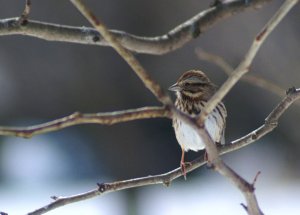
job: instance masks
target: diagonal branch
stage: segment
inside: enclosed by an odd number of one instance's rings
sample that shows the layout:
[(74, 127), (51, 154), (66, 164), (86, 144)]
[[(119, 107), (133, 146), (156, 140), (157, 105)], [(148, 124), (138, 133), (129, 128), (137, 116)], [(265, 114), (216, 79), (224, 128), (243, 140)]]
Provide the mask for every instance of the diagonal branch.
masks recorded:
[(288, 12), (297, 2), (297, 0), (287, 0), (257, 37), (255, 41), (244, 59), (233, 74), (229, 77), (227, 82), (221, 88), (212, 98), (205, 108), (201, 112), (199, 119), (195, 120), (179, 111), (173, 105), (170, 98), (163, 92), (161, 88), (148, 74), (132, 54), (131, 52), (124, 48), (114, 36), (109, 32), (107, 28), (92, 12), (81, 0), (70, 0), (86, 18), (124, 59), (131, 67), (143, 82), (146, 87), (155, 95), (160, 102), (169, 107), (174, 115), (173, 117), (178, 117), (189, 124), (192, 128), (196, 130), (204, 143), (208, 158), (208, 164), (221, 174), (231, 180), (234, 185), (243, 193), (247, 203), (248, 214), (253, 215), (259, 215), (263, 214), (260, 209), (254, 192), (254, 187), (241, 177), (222, 161), (222, 160), (219, 156), (218, 150), (204, 125), (204, 121), (207, 116), (215, 107), (241, 77), (242, 75), (246, 73), (259, 48), (262, 44), (268, 34), (272, 31)]
[[(248, 183), (223, 162), (219, 156), (219, 152), (202, 123), (207, 116), (242, 76), (247, 72), (252, 61), (262, 43), (266, 37), (298, 0), (287, 0), (282, 7), (274, 17), (266, 26), (257, 37), (245, 58), (238, 67), (208, 104), (206, 109), (202, 112), (198, 121), (182, 113), (175, 109), (169, 97), (165, 94), (161, 88), (148, 74), (128, 49), (124, 48), (120, 42), (121, 40), (108, 30), (104, 24), (94, 16), (90, 10), (79, 0), (70, 0), (93, 25), (101, 34), (104, 39), (121, 55), (141, 79), (145, 85), (166, 107), (153, 110), (136, 110), (98, 115), (98, 116), (93, 115), (91, 120), (87, 115), (83, 118), (81, 114), (76, 113), (62, 119), (30, 128), (27, 130), (10, 129), (4, 128), (5, 135), (13, 135), (26, 136), (26, 131), (28, 136), (51, 131), (77, 124), (88, 123), (97, 123), (110, 124), (144, 118), (157, 117), (179, 117), (188, 123), (196, 130), (202, 138), (205, 144), (208, 156), (208, 163), (221, 174), (231, 180), (241, 191), (244, 195), (247, 202), (247, 210), (248, 214), (262, 214), (259, 208), (254, 192), (253, 184)], [(63, 205), (93, 197), (101, 194), (135, 187), (161, 183), (168, 185), (173, 180), (182, 174), (179, 168), (165, 174), (110, 183), (105, 183), (99, 184), (97, 189), (82, 194), (69, 197), (53, 197), (54, 202), (29, 214), (41, 214)], [(278, 119), (281, 115), (294, 100), (298, 98), (298, 94), (299, 90), (293, 89), (288, 92), (286, 100), (279, 104), (266, 120), (265, 124), (250, 134), (236, 141), (237, 145), (241, 147), (260, 138), (267, 133), (276, 127)], [(180, 32), (178, 40), (179, 47), (191, 39), (198, 36), (202, 30), (209, 26), (210, 21), (213, 23), (224, 17), (220, 16), (211, 20), (209, 16), (206, 16), (208, 26), (200, 25), (200, 15), (191, 19), (191, 23), (187, 22), (170, 32), (169, 38), (172, 33)], [(235, 1), (223, 1), (226, 3), (217, 2), (216, 6), (211, 8), (211, 12), (230, 3), (245, 4), (245, 1)], [(203, 158), (194, 162), (186, 169), (190, 171), (197, 166), (203, 165), (206, 162)], [(226, 147), (228, 151), (237, 149), (230, 146), (225, 146), (220, 149), (222, 153), (226, 153)], [(265, 2), (263, 1), (254, 0), (248, 5), (254, 5), (254, 2)], [(232, 13), (235, 12), (232, 6)], [(210, 16), (215, 16), (212, 12)], [(225, 13), (224, 16), (229, 15)], [(297, 96), (291, 97), (296, 94)]]
[[(201, 34), (220, 21), (225, 19), (245, 10), (253, 8), (258, 8), (271, 0), (252, 0), (245, 4), (245, 0), (233, 0), (229, 1), (225, 1), (198, 13), (198, 14), (166, 33), (160, 36), (150, 37), (137, 36), (123, 31), (115, 30), (109, 30), (120, 42), (126, 49), (139, 53), (154, 54), (164, 54), (176, 50)], [(0, 35), (26, 35), (50, 41), (56, 41), (105, 46), (110, 46), (111, 44), (100, 35), (97, 30), (92, 28), (67, 26), (31, 20), (27, 20), (26, 25), (20, 25), (19, 18), (0, 19)]]
[[(257, 75), (249, 74), (244, 74), (246, 75), (242, 76), (240, 80), (261, 88), (270, 92), (280, 97), (284, 96), (283, 95), (284, 89), (282, 88), (276, 84)], [(234, 70), (234, 69), (225, 59), (220, 56), (210, 53), (207, 52), (199, 48), (197, 48), (195, 52), (199, 59), (209, 62), (210, 62), (218, 66), (229, 76), (231, 75)], [(299, 101), (295, 104), (300, 105)]]
[[(80, 194), (71, 196), (61, 197), (52, 197), (55, 201), (34, 211), (27, 214), (34, 215), (39, 215), (50, 211), (62, 206), (84, 200), (92, 198), (100, 195), (108, 193), (136, 187), (160, 184), (165, 184), (163, 185), (169, 186), (172, 181), (183, 175), (182, 174), (181, 170), (182, 169), (178, 168), (163, 174), (132, 179), (121, 181), (114, 182), (110, 183), (103, 183), (98, 185), (98, 187), (90, 191)], [(296, 101), (300, 99), (300, 89), (291, 88), (291, 89), (287, 91), (287, 95), (273, 110), (266, 119), (265, 123), (257, 129), (242, 137), (237, 140), (230, 142), (233, 144), (222, 146), (224, 147), (219, 148), (219, 154), (225, 154), (237, 150), (250, 144), (258, 140), (273, 130), (277, 125), (278, 120), (287, 109)], [(187, 165), (187, 172), (190, 172), (204, 165), (208, 161), (203, 157), (201, 157), (191, 162), (191, 165)]]
[(25, 3), (25, 7), (23, 12), (19, 18), (18, 20), (18, 24), (22, 26), (22, 25), (26, 25), (28, 21), (28, 19), (31, 9), (31, 0), (26, 0)]
[[(227, 147), (226, 148), (226, 153), (229, 152), (234, 151), (240, 148), (244, 147), (253, 142), (259, 139), (263, 136), (270, 132), (275, 128), (277, 127), (279, 118), (280, 118), (283, 113), (287, 110), (289, 106), (293, 104), (294, 102), (299, 101), (300, 95), (300, 89), (291, 88), (287, 91), (287, 95), (277, 106), (267, 117), (264, 124), (257, 129), (248, 134), (243, 137), (231, 142), (232, 144)], [(221, 149), (221, 153), (223, 153), (223, 149)]]
[(9, 136), (13, 136), (29, 138), (35, 135), (46, 133), (59, 130), (68, 127), (81, 124), (103, 124), (110, 125), (118, 123), (141, 119), (156, 118), (162, 117), (167, 118), (171, 118), (171, 114), (170, 111), (163, 107), (142, 107), (144, 108), (132, 109), (123, 111), (119, 111), (104, 113), (87, 114), (83, 113), (76, 112), (68, 116), (49, 122), (33, 126), (25, 127), (0, 127), (0, 135)]
[(255, 38), (255, 39), (243, 60), (225, 82), (214, 95), (210, 100), (204, 109), (201, 113), (199, 119), (200, 122), (203, 122), (208, 115), (225, 96), (230, 90), (241, 78), (244, 75), (250, 70), (250, 66), (254, 59), (259, 49), (265, 40), (279, 23), (286, 15), (298, 2), (298, 0), (286, 0), (278, 11), (274, 15)]
[[(208, 157), (208, 163), (221, 174), (231, 180), (240, 190), (244, 195), (247, 202), (247, 208), (248, 214), (262, 214), (255, 197), (253, 184), (250, 184), (242, 178), (223, 162), (219, 156), (219, 153), (207, 131), (203, 125), (203, 121), (207, 115), (239, 79), (242, 75), (246, 73), (258, 49), (266, 37), (277, 24), (281, 20), (296, 1), (288, 0), (286, 2), (276, 15), (274, 19), (271, 20), (260, 34), (256, 38), (257, 43), (253, 43), (253, 47), (249, 51), (245, 59), (228, 80), (233, 77), (231, 81), (229, 81), (223, 85), (225, 91), (223, 94), (218, 91), (217, 96), (213, 97), (212, 101), (207, 105), (207, 109), (203, 111), (200, 116), (200, 120), (196, 120), (188, 116), (187, 116), (175, 109), (169, 97), (163, 92), (161, 88), (148, 74), (132, 54), (132, 53), (123, 47), (115, 36), (109, 32), (104, 24), (94, 16), (94, 14), (79, 0), (70, 0), (92, 24), (111, 45), (126, 61), (132, 68), (144, 83), (147, 88), (169, 109), (170, 117), (179, 117), (188, 123), (195, 129), (196, 129), (203, 140), (205, 144)], [(92, 197), (101, 193), (108, 192), (114, 190), (120, 190), (137, 186), (147, 185), (149, 178), (151, 183), (162, 183), (169, 184), (166, 180), (160, 181), (164, 178), (151, 178), (148, 177), (140, 179), (135, 179), (108, 184), (99, 184), (99, 188), (84, 195), (73, 196), (68, 198), (64, 198), (54, 197), (55, 201), (47, 206), (40, 209), (43, 210), (58, 207), (59, 204), (63, 205), (68, 203), (68, 201), (77, 201)], [(278, 106), (279, 109), (283, 109), (283, 106)], [(274, 122), (270, 119), (271, 124)], [(56, 205), (56, 202), (60, 203)]]
[[(247, 73), (243, 76), (240, 80), (261, 88), (268, 91), (281, 98), (284, 96), (284, 92), (285, 90), (276, 84), (271, 81), (267, 80), (262, 77), (261, 76)], [(195, 52), (199, 59), (209, 62), (210, 62), (220, 67), (228, 76), (231, 75), (234, 70), (234, 68), (222, 57), (221, 56), (210, 53), (207, 52), (199, 48), (198, 47), (195, 51)], [(298, 99), (298, 101), (294, 103), (298, 106), (300, 106), (300, 102)]]

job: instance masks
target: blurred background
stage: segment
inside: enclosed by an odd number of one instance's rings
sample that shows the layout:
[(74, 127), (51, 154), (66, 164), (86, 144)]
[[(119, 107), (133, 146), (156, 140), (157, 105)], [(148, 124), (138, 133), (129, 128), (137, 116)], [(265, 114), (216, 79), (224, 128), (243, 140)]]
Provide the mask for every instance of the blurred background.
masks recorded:
[[(167, 119), (149, 119), (110, 126), (92, 125), (81, 125), (27, 139), (11, 137), (0, 137), (0, 210), (12, 214), (25, 214), (50, 202), (53, 195), (72, 195), (95, 188), (97, 182), (108, 182), (163, 173), (178, 167), (181, 153), (171, 126), (171, 121)], [(28, 126), (60, 118), (76, 111), (91, 113), (121, 110), (159, 104), (154, 97), (143, 85), (126, 63), (110, 48), (67, 43), (51, 42), (24, 36), (1, 36), (0, 41), (0, 126)], [(90, 200), (66, 206), (53, 211), (48, 214), (113, 214), (117, 215), (180, 214), (245, 214), (244, 210), (239, 204), (245, 201), (238, 190), (226, 179), (204, 167), (187, 175), (187, 182), (181, 178), (174, 181), (170, 187), (152, 186), (112, 193)], [(294, 105), (282, 116), (278, 127), (271, 133), (255, 143), (238, 151), (223, 156), (226, 162), (235, 170), (249, 181), (252, 181), (258, 171), (262, 172), (256, 184), (256, 194), (262, 210), (267, 214), (300, 214), (300, 135), (299, 128), (300, 112), (299, 103)], [(196, 47), (224, 57), (232, 66), (237, 66), (250, 46), (254, 37), (284, 1), (275, 0), (258, 10), (249, 10), (221, 22), (182, 48), (163, 56), (137, 55), (138, 59), (165, 90), (185, 71), (191, 69), (203, 69), (216, 84), (221, 85), (226, 79), (226, 74), (214, 64), (199, 60), (195, 53)], [(150, 1), (126, 0), (85, 1), (104, 22), (113, 29), (117, 29), (143, 36), (154, 36), (163, 34), (208, 7), (211, 1), (187, 0), (154, 0)], [(300, 52), (299, 3), (279, 25), (263, 45), (252, 66), (251, 73), (259, 75), (285, 89), (295, 86), (300, 88)], [(234, 140), (257, 128), (264, 123), (264, 119), (281, 100), (285, 93), (281, 97), (244, 82), (239, 82), (225, 98), (228, 114), (226, 136), (227, 142)], [(30, 18), (35, 20), (77, 26), (90, 26), (69, 1), (32, 0), (32, 10)], [(8, 1), (0, 0), (0, 19), (18, 16), (23, 11), (24, 1)], [(202, 153), (192, 153), (187, 154), (187, 160), (191, 160)]]

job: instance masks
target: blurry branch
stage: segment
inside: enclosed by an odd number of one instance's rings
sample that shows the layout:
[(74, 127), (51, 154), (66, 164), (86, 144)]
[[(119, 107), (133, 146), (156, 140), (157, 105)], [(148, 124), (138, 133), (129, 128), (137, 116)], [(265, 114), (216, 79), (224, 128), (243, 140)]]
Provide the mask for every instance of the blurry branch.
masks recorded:
[(101, 124), (110, 125), (118, 123), (141, 119), (155, 118), (164, 117), (171, 118), (170, 111), (163, 107), (145, 107), (141, 108), (121, 111), (102, 113), (87, 114), (76, 112), (68, 116), (50, 122), (28, 127), (0, 127), (0, 135), (7, 136), (15, 136), (20, 137), (29, 138), (35, 135), (46, 133), (59, 130), (68, 127), (81, 124)]
[(234, 71), (230, 74), (228, 78), (219, 89), (213, 96), (209, 101), (203, 110), (202, 110), (198, 120), (200, 123), (204, 121), (208, 115), (225, 96), (240, 79), (244, 75), (250, 70), (250, 67), (259, 49), (265, 40), (268, 36), (286, 15), (298, 2), (298, 0), (286, 0), (280, 8), (263, 28), (260, 32), (255, 38), (250, 48), (246, 54), (243, 60)]
[[(80, 194), (71, 196), (63, 197), (51, 197), (55, 201), (32, 212), (28, 213), (30, 215), (37, 215), (45, 213), (62, 206), (84, 200), (92, 198), (100, 195), (108, 193), (136, 187), (160, 184), (165, 184), (163, 185), (169, 186), (173, 180), (183, 175), (180, 167), (169, 172), (163, 174), (132, 179), (121, 181), (114, 182), (110, 183), (102, 183), (98, 184), (98, 187), (90, 191)], [(291, 89), (287, 91), (287, 95), (268, 116), (265, 122), (262, 126), (246, 135), (236, 140), (231, 142), (231, 144), (225, 145), (219, 148), (219, 154), (225, 154), (237, 150), (250, 144), (257, 141), (265, 135), (272, 131), (277, 125), (279, 119), (284, 112), (296, 101), (300, 99), (300, 89), (291, 88)], [(207, 159), (201, 157), (191, 162), (191, 164), (187, 166), (187, 172), (190, 172), (202, 166), (207, 163)], [(255, 180), (251, 185), (255, 184)]]
[[(284, 95), (283, 93), (285, 90), (279, 86), (274, 83), (263, 78), (257, 75), (247, 74), (245, 74), (245, 75), (241, 77), (241, 81), (243, 81), (261, 88), (270, 92), (280, 97)], [(196, 52), (198, 58), (205, 61), (210, 62), (218, 66), (229, 76), (233, 73), (234, 69), (225, 59), (220, 56), (210, 53), (207, 52), (197, 47)]]
[[(245, 4), (245, 0), (232, 0), (230, 1), (219, 1), (219, 3), (205, 10), (200, 12), (196, 15), (168, 32), (160, 36), (150, 37), (137, 36), (123, 31), (115, 30), (110, 30), (111, 34), (119, 41), (124, 48), (138, 53), (155, 54), (153, 55), (164, 54), (173, 51), (181, 47), (207, 30), (218, 22), (245, 10), (252, 8), (258, 8), (271, 0), (252, 0)], [(105, 46), (109, 46), (112, 44), (97, 32), (99, 31), (92, 28), (82, 27), (76, 27), (49, 23), (31, 20), (27, 20), (27, 12), (23, 14), (27, 21), (20, 24), (20, 18), (10, 18), (0, 20), (0, 36), (7, 35), (25, 35), (35, 37), (46, 40), (53, 41), (69, 42), (76, 43)]]
[[(276, 84), (257, 75), (249, 74), (244, 74), (246, 75), (242, 76), (240, 80), (261, 88), (268, 91), (281, 98), (284, 96), (284, 92), (285, 90)], [(210, 62), (218, 66), (229, 76), (231, 75), (234, 70), (234, 69), (225, 59), (220, 56), (210, 53), (207, 52), (199, 48), (198, 47), (195, 51), (199, 59), (205, 61)], [(299, 100), (294, 103), (299, 106), (300, 106), (300, 102)]]

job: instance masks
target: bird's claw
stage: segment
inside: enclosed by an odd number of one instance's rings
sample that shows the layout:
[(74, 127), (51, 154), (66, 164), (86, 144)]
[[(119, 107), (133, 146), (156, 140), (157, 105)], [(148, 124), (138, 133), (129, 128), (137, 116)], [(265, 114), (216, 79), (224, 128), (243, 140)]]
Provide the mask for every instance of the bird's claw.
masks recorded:
[(188, 166), (191, 165), (191, 162), (181, 162), (180, 164), (181, 170), (185, 180), (186, 180), (186, 172), (187, 174), (186, 169), (187, 164)]

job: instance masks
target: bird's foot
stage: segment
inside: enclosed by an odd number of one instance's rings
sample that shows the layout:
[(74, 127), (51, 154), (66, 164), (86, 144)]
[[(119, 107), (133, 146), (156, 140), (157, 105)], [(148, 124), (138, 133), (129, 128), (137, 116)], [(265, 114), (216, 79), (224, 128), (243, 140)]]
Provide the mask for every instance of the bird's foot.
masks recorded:
[(186, 170), (186, 166), (192, 165), (191, 164), (191, 162), (181, 162), (180, 164), (181, 170), (185, 180), (186, 180), (186, 172), (187, 174)]

